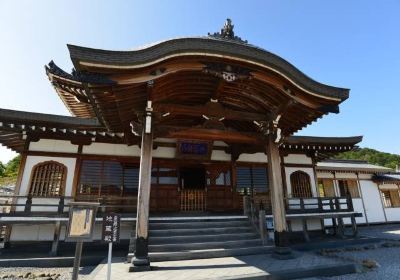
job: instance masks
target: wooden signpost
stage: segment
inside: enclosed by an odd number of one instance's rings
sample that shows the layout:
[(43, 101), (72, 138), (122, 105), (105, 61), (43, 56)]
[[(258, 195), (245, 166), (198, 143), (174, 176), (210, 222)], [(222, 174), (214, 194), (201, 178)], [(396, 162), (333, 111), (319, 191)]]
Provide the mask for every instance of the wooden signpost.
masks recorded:
[(76, 280), (78, 279), (82, 250), (83, 242), (89, 242), (93, 240), (93, 233), (97, 210), (99, 203), (77, 202), (71, 202), (70, 205), (69, 220), (67, 233), (66, 240), (68, 242), (76, 242), (76, 246), (72, 279), (72, 280)]
[(108, 263), (107, 280), (111, 280), (111, 270), (112, 248), (112, 244), (115, 243), (119, 242), (120, 236), (120, 215), (113, 213), (108, 213), (103, 216), (102, 235), (102, 239), (103, 241), (108, 243), (109, 248), (108, 253)]

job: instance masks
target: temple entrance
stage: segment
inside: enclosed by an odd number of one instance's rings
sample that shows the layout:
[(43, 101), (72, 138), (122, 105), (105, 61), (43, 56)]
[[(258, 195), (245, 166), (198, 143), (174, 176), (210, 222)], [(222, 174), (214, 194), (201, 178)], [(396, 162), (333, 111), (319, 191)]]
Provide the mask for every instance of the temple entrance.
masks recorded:
[(181, 211), (206, 211), (206, 169), (202, 166), (196, 166), (194, 167), (184, 167), (180, 169), (180, 205)]

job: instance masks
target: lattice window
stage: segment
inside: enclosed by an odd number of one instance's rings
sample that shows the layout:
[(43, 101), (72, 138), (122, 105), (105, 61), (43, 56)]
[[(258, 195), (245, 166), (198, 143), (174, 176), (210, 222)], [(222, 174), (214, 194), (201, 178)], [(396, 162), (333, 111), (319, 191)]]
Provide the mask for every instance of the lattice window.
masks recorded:
[(138, 186), (139, 176), (139, 167), (135, 164), (126, 163), (117, 161), (87, 160), (83, 160), (81, 165), (80, 178), (77, 193), (81, 195), (122, 196), (125, 194), (136, 194)]
[(357, 182), (356, 180), (338, 180), (340, 195), (340, 196), (345, 197), (349, 195), (350, 195), (351, 198), (360, 198), (360, 194), (358, 189)]
[(293, 173), (292, 173), (290, 177), (291, 184), (292, 190), (292, 196), (295, 197), (299, 198), (304, 197), (312, 197), (312, 192), (311, 187), (310, 178), (308, 174), (302, 171), (297, 171)]
[(398, 190), (392, 189), (388, 189), (386, 190), (381, 190), (381, 194), (383, 201), (385, 209), (386, 208), (396, 207), (400, 207), (400, 198)]
[(264, 193), (268, 192), (268, 178), (267, 169), (264, 167), (236, 167), (237, 188), (238, 192), (242, 192), (246, 191), (248, 193)]
[(42, 162), (33, 167), (29, 193), (34, 196), (40, 196), (44, 197), (55, 196), (59, 196), (64, 195), (65, 183), (66, 179), (67, 169), (63, 164), (53, 161)]
[(318, 180), (318, 184), (319, 192), (321, 197), (335, 197), (334, 184), (332, 179), (320, 179)]

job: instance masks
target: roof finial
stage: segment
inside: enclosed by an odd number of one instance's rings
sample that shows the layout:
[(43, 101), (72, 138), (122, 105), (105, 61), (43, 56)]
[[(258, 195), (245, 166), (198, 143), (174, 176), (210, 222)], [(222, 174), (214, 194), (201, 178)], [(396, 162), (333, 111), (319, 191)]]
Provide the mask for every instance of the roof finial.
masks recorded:
[(208, 36), (218, 38), (232, 40), (238, 41), (243, 43), (247, 43), (247, 41), (245, 40), (243, 40), (239, 37), (234, 35), (234, 30), (233, 32), (234, 25), (232, 24), (232, 20), (229, 18), (227, 18), (225, 22), (223, 27), (219, 33), (218, 32), (212, 33), (214, 34), (208, 33)]
[(232, 22), (230, 18), (227, 18), (225, 23), (224, 24), (223, 28), (221, 30), (221, 36), (225, 38), (232, 39), (234, 39), (234, 30), (233, 32), (234, 25), (232, 25)]

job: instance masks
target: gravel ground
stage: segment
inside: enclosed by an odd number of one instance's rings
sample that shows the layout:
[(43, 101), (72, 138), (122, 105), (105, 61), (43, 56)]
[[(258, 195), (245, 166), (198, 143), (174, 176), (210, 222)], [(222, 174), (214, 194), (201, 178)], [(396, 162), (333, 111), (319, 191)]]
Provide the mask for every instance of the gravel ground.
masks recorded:
[(327, 256), (335, 258), (338, 258), (357, 261), (356, 262), (361, 264), (363, 260), (370, 260), (375, 261), (378, 265), (378, 267), (370, 269), (364, 269), (365, 271), (361, 273), (345, 275), (334, 277), (323, 277), (307, 278), (307, 280), (315, 280), (319, 279), (334, 280), (391, 280), (400, 279), (400, 224), (394, 224), (392, 225), (388, 225), (364, 227), (360, 227), (360, 235), (382, 238), (386, 241), (379, 244), (375, 245), (376, 249), (372, 244), (368, 250), (356, 250), (352, 251), (343, 249), (338, 252), (329, 253)]
[(334, 277), (322, 277), (308, 278), (308, 280), (326, 279), (333, 280), (391, 280), (400, 279), (400, 248), (381, 248), (372, 250), (355, 252), (348, 252), (336, 253), (340, 257), (348, 257), (356, 259), (360, 261), (367, 259), (375, 260), (379, 265), (379, 267), (374, 269), (368, 270), (366, 272), (353, 274), (345, 275)]
[[(31, 273), (36, 275), (45, 274), (57, 275), (60, 274), (58, 277), (54, 276), (50, 277), (53, 279), (62, 280), (70, 280), (72, 276), (72, 268), (67, 267), (57, 268), (46, 268), (24, 267), (0, 267), (0, 279), (3, 279), (5, 275), (11, 276), (9, 275), (14, 275), (14, 277), (9, 277), (5, 278), (5, 279), (9, 280), (20, 279), (33, 279), (31, 278), (23, 278), (18, 276), (26, 275), (27, 273)], [(89, 275), (95, 267), (93, 266), (89, 266), (87, 267), (82, 267), (80, 271), (79, 278), (81, 280), (89, 279)], [(37, 279), (50, 279), (47, 275), (46, 277), (34, 278)]]

